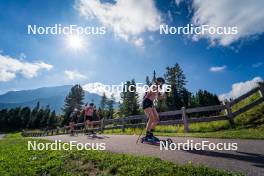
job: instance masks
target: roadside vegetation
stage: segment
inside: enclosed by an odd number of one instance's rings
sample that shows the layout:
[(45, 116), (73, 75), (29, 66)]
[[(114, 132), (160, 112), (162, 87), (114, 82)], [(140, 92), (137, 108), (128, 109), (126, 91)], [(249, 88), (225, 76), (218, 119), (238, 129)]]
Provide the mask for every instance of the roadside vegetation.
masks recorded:
[[(189, 137), (208, 138), (217, 138), (236, 139), (264, 139), (264, 125), (262, 125), (255, 128), (243, 128), (239, 129), (239, 128), (223, 130), (219, 131), (205, 132), (191, 132), (187, 133), (179, 132), (169, 132), (168, 133), (168, 129), (165, 126), (163, 131), (167, 131), (167, 132), (163, 132), (157, 131), (156, 130), (155, 135), (159, 136), (184, 137)], [(119, 130), (108, 130), (103, 133), (108, 134), (121, 134), (134, 135), (138, 135), (141, 133), (141, 129), (137, 128), (135, 129), (129, 128), (123, 133)], [(169, 128), (174, 128), (172, 127), (174, 126), (170, 127)], [(145, 134), (145, 131), (142, 133)]]
[[(235, 119), (235, 127), (231, 127), (229, 121), (225, 120), (221, 121), (209, 122), (195, 123), (189, 124), (190, 132), (188, 133), (184, 133), (183, 125), (175, 125), (161, 126), (157, 126), (155, 130), (155, 134), (161, 136), (181, 136), (190, 137), (223, 138), (229, 138), (252, 139), (264, 139), (264, 103), (263, 103), (239, 115)], [(244, 106), (256, 100), (260, 96), (256, 94), (235, 105), (232, 110), (235, 111)], [(130, 128), (125, 130), (124, 134), (134, 134), (139, 135), (142, 129), (138, 128)], [(122, 130), (116, 129), (118, 130), (107, 130), (103, 133), (112, 134), (122, 134)]]

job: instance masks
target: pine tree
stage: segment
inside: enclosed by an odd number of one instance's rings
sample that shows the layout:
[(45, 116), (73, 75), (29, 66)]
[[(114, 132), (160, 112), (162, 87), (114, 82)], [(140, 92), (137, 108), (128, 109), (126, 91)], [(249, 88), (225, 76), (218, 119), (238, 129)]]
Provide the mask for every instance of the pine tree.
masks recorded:
[(79, 110), (81, 110), (82, 107), (84, 103), (83, 103), (85, 95), (84, 91), (80, 85), (76, 85), (72, 87), (68, 95), (66, 96), (65, 100), (64, 109), (63, 107), (64, 116), (63, 125), (68, 124), (69, 120), (70, 120), (69, 117), (70, 113), (76, 108)]
[(101, 110), (105, 110), (106, 108), (107, 98), (105, 93), (104, 92), (101, 99), (100, 106)]
[(50, 110), (51, 112), (49, 105), (47, 105), (43, 113), (43, 114), (40, 124), (41, 122), (41, 127), (47, 127), (47, 122), (50, 116)]
[(41, 123), (42, 120), (44, 115), (45, 115), (45, 113), (44, 109), (41, 108), (41, 110), (40, 108), (37, 114), (36, 119), (35, 118), (33, 125), (34, 123), (34, 128), (39, 129), (41, 127), (43, 127)]
[(166, 100), (162, 99), (163, 100), (158, 100), (155, 106), (155, 108), (156, 108), (158, 112), (162, 112), (167, 111), (168, 107), (167, 108)]
[(146, 85), (151, 86), (151, 83), (149, 79), (149, 76), (146, 76)]
[(27, 128), (36, 128), (35, 124), (36, 124), (38, 112), (40, 108), (40, 104), (38, 101), (37, 104), (33, 109), (31, 113), (30, 120), (31, 121), (29, 121), (27, 126), (29, 127)]
[(56, 112), (53, 110), (51, 114), (47, 120), (47, 125), (48, 129), (52, 129), (53, 128), (56, 126), (57, 119), (56, 118)]
[(138, 93), (136, 91), (136, 84), (134, 79), (131, 81), (127, 81), (124, 88), (123, 87), (123, 92), (121, 94), (121, 98), (120, 111), (123, 116), (138, 115), (140, 111), (139, 110), (138, 98)]
[(156, 71), (154, 70), (153, 72), (152, 83), (156, 81)]
[(132, 89), (130, 93), (131, 105), (132, 105), (131, 110), (132, 110), (131, 115), (135, 115), (139, 114), (140, 110), (139, 112), (139, 106), (140, 108), (139, 103), (139, 98), (136, 88), (136, 83), (134, 79), (132, 79), (131, 84), (132, 85), (133, 85)]
[(130, 81), (126, 81), (125, 86), (124, 84), (123, 91), (121, 93), (120, 111), (123, 117), (124, 116), (128, 116), (130, 111), (131, 111), (130, 108), (129, 97), (128, 88), (130, 85), (131, 84)]
[(4, 131), (4, 130), (8, 129), (8, 110), (7, 109), (4, 109), (0, 110), (0, 129)]
[(103, 117), (104, 117), (102, 111), (100, 107), (98, 109), (98, 113), (101, 120)]
[(191, 106), (192, 93), (190, 92), (185, 88), (184, 88), (182, 92), (182, 100), (183, 106), (187, 108)]
[(167, 71), (165, 75), (165, 79), (167, 83), (167, 84), (171, 86), (171, 92), (169, 92), (167, 97), (166, 102), (167, 105), (169, 110), (172, 110), (179, 109), (187, 103), (183, 101), (186, 100), (186, 94), (185, 94), (187, 89), (185, 88), (186, 82), (186, 78), (183, 72), (183, 71), (178, 63), (177, 63), (172, 67), (167, 67), (166, 69)]
[(192, 106), (194, 107), (198, 107), (214, 105), (219, 105), (221, 103), (218, 98), (218, 96), (209, 92), (210, 91), (202, 90), (200, 89), (192, 98)]
[(17, 108), (10, 109), (8, 113), (8, 124), (10, 128), (11, 126), (11, 129), (15, 130), (20, 129), (21, 125), (21, 121), (22, 121), (20, 113), (21, 112), (21, 108), (19, 107), (15, 107)]
[(21, 110), (21, 114), (22, 126), (24, 128), (26, 128), (28, 123), (30, 119), (31, 113), (31, 111), (29, 107), (25, 107)]
[(111, 119), (113, 118), (114, 110), (114, 105), (115, 101), (114, 94), (112, 94), (110, 99), (108, 99), (107, 104), (108, 118)]
[(101, 99), (100, 105), (100, 109), (99, 113), (100, 117), (106, 117), (107, 115), (107, 108), (106, 110), (107, 106), (108, 99), (105, 93), (103, 93), (103, 95)]

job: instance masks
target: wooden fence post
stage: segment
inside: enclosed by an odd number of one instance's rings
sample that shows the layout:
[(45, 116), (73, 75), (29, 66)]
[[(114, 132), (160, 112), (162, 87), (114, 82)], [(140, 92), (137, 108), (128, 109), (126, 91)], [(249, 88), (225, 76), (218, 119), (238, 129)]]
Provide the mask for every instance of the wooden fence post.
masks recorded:
[(182, 118), (184, 126), (184, 132), (189, 132), (189, 128), (188, 123), (186, 111), (185, 107), (182, 107)]
[(122, 133), (126, 132), (125, 131), (125, 120), (126, 119), (122, 118)]
[(104, 129), (104, 118), (102, 118), (101, 121), (101, 133), (103, 133)]
[(259, 83), (259, 90), (262, 97), (264, 97), (264, 83)]
[(229, 101), (227, 101), (226, 103), (225, 101), (226, 112), (228, 119), (231, 125), (231, 127), (234, 127), (235, 123), (234, 122), (234, 116), (232, 112), (231, 106)]

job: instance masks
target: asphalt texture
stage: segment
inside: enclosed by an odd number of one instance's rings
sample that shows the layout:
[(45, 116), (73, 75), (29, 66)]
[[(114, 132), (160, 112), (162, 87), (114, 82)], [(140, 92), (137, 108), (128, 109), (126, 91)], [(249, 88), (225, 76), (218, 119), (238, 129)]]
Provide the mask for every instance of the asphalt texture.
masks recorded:
[[(172, 141), (176, 144), (188, 142), (194, 144), (200, 143), (200, 144), (204, 141), (205, 144), (211, 143), (215, 143), (211, 145), (222, 143), (227, 146), (232, 143), (237, 143), (237, 150), (211, 150), (207, 147), (204, 148), (204, 150), (196, 150), (191, 148), (187, 148), (182, 146), (175, 149), (174, 144), (170, 145), (173, 147), (168, 150), (164, 150), (164, 147), (161, 151), (159, 144), (158, 146), (140, 143), (140, 140), (137, 145), (136, 143), (138, 136), (132, 135), (96, 135), (90, 136), (79, 134), (78, 136), (62, 135), (42, 137), (43, 138), (51, 140), (60, 140), (64, 142), (76, 141), (82, 143), (105, 143), (106, 150), (116, 153), (124, 153), (128, 154), (150, 156), (154, 157), (158, 157), (162, 159), (182, 164), (191, 163), (195, 165), (204, 165), (212, 168), (216, 168), (224, 170), (235, 171), (241, 172), (247, 175), (252, 176), (264, 176), (264, 140), (251, 140), (229, 139), (198, 138), (182, 137), (171, 137)], [(166, 137), (158, 137), (161, 139), (166, 139)]]
[(0, 140), (6, 135), (4, 134), (0, 134)]

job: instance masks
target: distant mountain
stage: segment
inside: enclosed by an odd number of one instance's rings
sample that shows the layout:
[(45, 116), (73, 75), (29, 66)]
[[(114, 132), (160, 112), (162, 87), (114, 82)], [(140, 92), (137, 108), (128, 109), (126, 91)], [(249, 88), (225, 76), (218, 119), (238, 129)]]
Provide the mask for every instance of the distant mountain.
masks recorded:
[[(0, 95), (0, 109), (19, 107), (19, 106), (23, 107), (27, 106), (31, 108), (35, 107), (35, 106), (39, 101), (41, 106), (41, 107), (45, 107), (49, 105), (51, 109), (57, 111), (55, 112), (60, 113), (63, 106), (65, 97), (67, 96), (72, 86), (73, 85), (67, 85), (63, 86), (51, 87), (46, 87), (30, 90), (14, 91), (10, 91), (2, 95)], [(85, 102), (90, 102), (93, 100), (96, 106), (97, 105), (98, 106), (101, 99), (101, 96), (97, 94), (91, 93), (85, 91)]]

